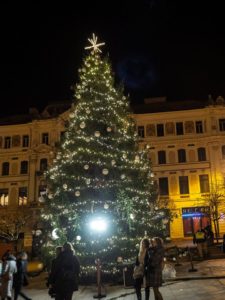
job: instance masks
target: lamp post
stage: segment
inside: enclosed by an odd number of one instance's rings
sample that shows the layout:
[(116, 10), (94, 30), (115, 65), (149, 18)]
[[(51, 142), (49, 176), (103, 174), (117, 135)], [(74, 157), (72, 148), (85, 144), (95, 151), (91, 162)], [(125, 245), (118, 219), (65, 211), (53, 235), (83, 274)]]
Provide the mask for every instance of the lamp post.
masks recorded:
[[(106, 231), (108, 226), (107, 222), (104, 218), (100, 217), (96, 217), (90, 221), (90, 229), (95, 232), (99, 234), (100, 234)], [(102, 289), (101, 276), (101, 262), (99, 258), (97, 258), (95, 262), (96, 263), (97, 277), (97, 294), (92, 297), (95, 298), (100, 299), (107, 296), (105, 295), (107, 294), (102, 294), (101, 289)]]

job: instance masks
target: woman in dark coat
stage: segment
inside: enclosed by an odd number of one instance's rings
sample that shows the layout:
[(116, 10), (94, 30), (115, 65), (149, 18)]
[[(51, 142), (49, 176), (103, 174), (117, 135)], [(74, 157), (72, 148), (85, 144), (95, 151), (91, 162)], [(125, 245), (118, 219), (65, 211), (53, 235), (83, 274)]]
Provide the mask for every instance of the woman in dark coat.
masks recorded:
[(148, 276), (147, 280), (150, 287), (152, 287), (154, 292), (155, 300), (163, 300), (163, 298), (160, 292), (159, 291), (159, 287), (162, 286), (162, 265), (164, 257), (164, 249), (162, 240), (158, 237), (156, 237), (152, 239), (152, 246), (149, 251), (149, 262), (148, 267), (149, 269)]
[(56, 300), (72, 300), (73, 292), (78, 290), (78, 278), (80, 270), (80, 265), (78, 260), (76, 256), (75, 257), (75, 252), (71, 243), (68, 242), (63, 245), (63, 250), (58, 256), (55, 261), (55, 265), (51, 275), (51, 279), (52, 283), (55, 288), (56, 296)]
[(138, 277), (140, 276), (134, 278), (134, 285), (136, 293), (137, 299), (137, 300), (141, 300), (142, 298), (141, 289), (143, 281), (144, 279), (145, 293), (145, 299), (148, 300), (149, 300), (150, 294), (150, 290), (148, 284), (146, 284), (147, 268), (146, 269), (148, 262), (148, 252), (149, 246), (150, 244), (148, 239), (146, 238), (145, 238), (141, 240), (139, 252), (136, 261), (136, 266), (142, 266), (143, 268), (143, 276)]

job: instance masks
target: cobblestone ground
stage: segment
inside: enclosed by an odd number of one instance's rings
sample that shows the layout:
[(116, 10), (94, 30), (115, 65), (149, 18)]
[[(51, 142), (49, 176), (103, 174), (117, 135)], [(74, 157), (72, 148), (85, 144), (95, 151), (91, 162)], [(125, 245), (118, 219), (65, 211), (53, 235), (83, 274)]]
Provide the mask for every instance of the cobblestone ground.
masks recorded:
[[(202, 299), (207, 300), (225, 300), (225, 279), (205, 279), (203, 280), (193, 280), (177, 282), (169, 283), (166, 284), (160, 289), (163, 296), (164, 300), (198, 300)], [(109, 286), (105, 288), (107, 289), (102, 289), (102, 293), (106, 292), (107, 296), (102, 299), (111, 300), (136, 300), (136, 298), (133, 289), (126, 289), (121, 286)], [(96, 294), (96, 289), (93, 285), (93, 287), (80, 287), (80, 290), (74, 294), (73, 300), (88, 300), (93, 299), (93, 295)], [(26, 290), (28, 296), (35, 300), (47, 300), (51, 299), (47, 293), (47, 289), (37, 288), (30, 288)], [(151, 295), (150, 300), (154, 299), (153, 291), (151, 291)], [(143, 292), (143, 300), (144, 298), (144, 290)]]

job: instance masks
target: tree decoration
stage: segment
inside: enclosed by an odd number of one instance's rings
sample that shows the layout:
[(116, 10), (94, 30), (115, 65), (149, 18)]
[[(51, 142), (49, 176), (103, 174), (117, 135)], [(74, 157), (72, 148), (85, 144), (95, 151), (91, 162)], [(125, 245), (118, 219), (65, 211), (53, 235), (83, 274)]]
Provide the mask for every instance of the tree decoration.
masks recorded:
[(108, 175), (109, 171), (108, 169), (104, 168), (102, 171), (103, 176), (104, 175)]
[(101, 134), (100, 131), (95, 131), (95, 135), (96, 137), (100, 137)]
[[(104, 261), (104, 268), (102, 272), (107, 276), (121, 272), (117, 265), (117, 260), (119, 256), (128, 263), (133, 263), (137, 254), (136, 246), (145, 235), (145, 230), (149, 236), (163, 236), (163, 220), (167, 216), (159, 214), (161, 208), (154, 210), (157, 202), (155, 186), (150, 184), (151, 166), (146, 149), (138, 150), (138, 138), (128, 99), (123, 93), (123, 89), (114, 86), (114, 78), (108, 58), (102, 60), (99, 47), (104, 45), (98, 41), (95, 35), (88, 41), (92, 44), (86, 48), (91, 50), (84, 59), (83, 65), (79, 70), (79, 79), (74, 88), (74, 93), (73, 118), (69, 118), (65, 136), (59, 147), (59, 154), (46, 173), (46, 181), (54, 197), (51, 201), (47, 195), (42, 195), (46, 200), (42, 213), (42, 222), (44, 227), (42, 240), (45, 240), (42, 247), (48, 255), (55, 252), (55, 246), (70, 241), (74, 245), (82, 267), (81, 278), (95, 273), (95, 259), (99, 257)], [(82, 237), (80, 241), (77, 236)]]

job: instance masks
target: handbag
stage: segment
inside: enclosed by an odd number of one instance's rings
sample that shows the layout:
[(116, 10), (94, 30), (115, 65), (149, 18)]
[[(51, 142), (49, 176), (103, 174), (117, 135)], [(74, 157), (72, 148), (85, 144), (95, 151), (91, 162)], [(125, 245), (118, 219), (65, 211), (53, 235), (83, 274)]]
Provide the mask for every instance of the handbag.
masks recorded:
[(162, 276), (164, 280), (172, 278), (175, 278), (176, 276), (176, 271), (173, 265), (168, 263), (165, 263), (165, 264), (162, 271)]
[(133, 276), (134, 279), (143, 278), (144, 274), (144, 266), (142, 264), (138, 264), (140, 265), (137, 265), (134, 267)]

